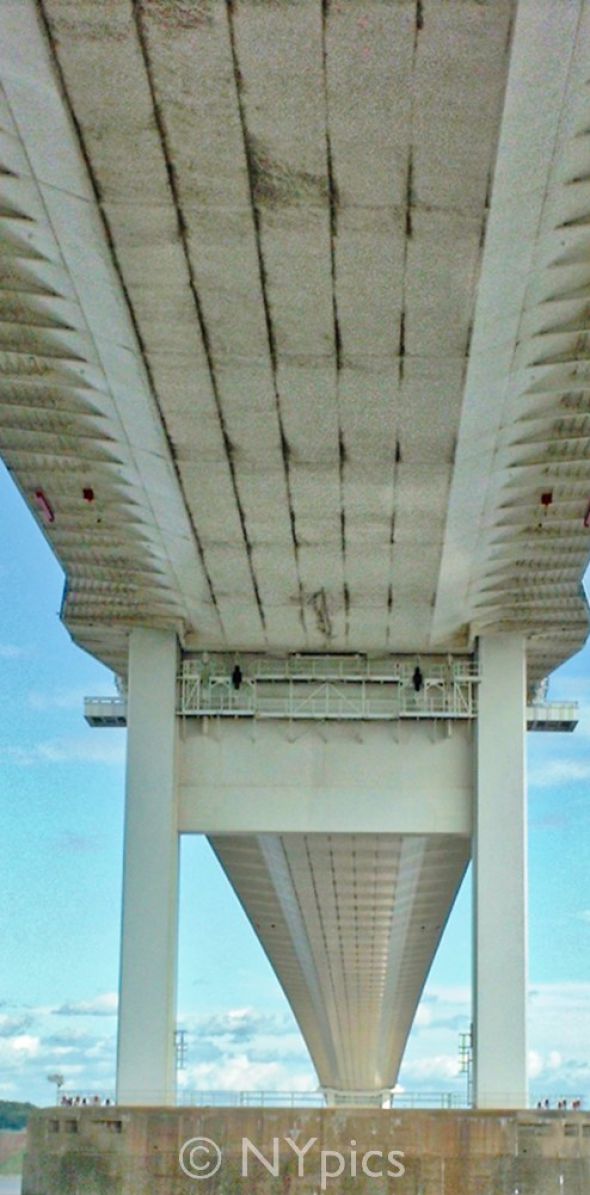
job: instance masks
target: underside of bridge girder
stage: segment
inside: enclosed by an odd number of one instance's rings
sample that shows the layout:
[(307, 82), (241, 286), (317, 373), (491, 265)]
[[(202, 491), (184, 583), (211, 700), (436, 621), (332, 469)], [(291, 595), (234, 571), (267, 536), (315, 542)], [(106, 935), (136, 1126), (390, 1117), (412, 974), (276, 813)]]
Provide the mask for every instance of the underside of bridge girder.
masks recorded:
[(0, 191), (1, 452), (67, 572), (64, 619), (78, 643), (124, 672), (128, 631), (138, 625), (176, 629), (187, 646), (249, 650), (464, 651), (481, 632), (516, 631), (526, 634), (531, 681), (579, 648), (588, 630), (579, 581), (587, 559), (589, 403), (586, 234), (589, 200), (588, 6), (585, 0), (500, 0), (496, 3), (362, 0), (353, 5), (209, 0), (189, 6), (171, 1), (6, 0), (2, 7)]

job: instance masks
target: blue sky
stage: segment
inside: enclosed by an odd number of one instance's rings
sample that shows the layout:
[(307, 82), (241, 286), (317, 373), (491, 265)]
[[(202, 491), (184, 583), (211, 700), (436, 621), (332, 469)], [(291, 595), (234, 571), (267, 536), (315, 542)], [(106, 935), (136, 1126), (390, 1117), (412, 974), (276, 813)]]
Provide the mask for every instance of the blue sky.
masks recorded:
[[(112, 675), (72, 644), (59, 619), (63, 580), (60, 568), (4, 469), (0, 468), (0, 691), (0, 861), (3, 899), (0, 903), (0, 1097), (51, 1102), (47, 1074), (61, 1070), (71, 1091), (110, 1091), (113, 1085), (122, 854), (125, 732), (88, 729), (82, 717), (83, 696), (113, 692)], [(581, 703), (581, 723), (575, 735), (529, 735), (530, 815), (530, 1059), (533, 1088), (540, 1095), (590, 1095), (590, 653), (587, 649), (552, 678), (551, 697), (573, 697)], [(179, 1021), (188, 1031), (188, 1066), (181, 1080), (188, 1089), (314, 1089), (316, 1078), (289, 1009), (262, 951), (206, 842), (195, 837), (182, 841)], [(457, 1037), (469, 1023), (470, 943), (469, 878), (455, 907), (425, 992), (407, 1051), (400, 1081), (407, 1091), (463, 1091), (464, 1079), (457, 1075)]]

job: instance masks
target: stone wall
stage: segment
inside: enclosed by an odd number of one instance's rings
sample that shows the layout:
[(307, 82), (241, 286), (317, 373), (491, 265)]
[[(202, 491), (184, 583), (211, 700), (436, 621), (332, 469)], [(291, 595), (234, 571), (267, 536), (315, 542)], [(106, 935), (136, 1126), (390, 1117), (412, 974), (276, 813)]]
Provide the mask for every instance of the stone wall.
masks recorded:
[(86, 1108), (48, 1110), (34, 1116), (30, 1123), (22, 1195), (196, 1195), (320, 1195), (322, 1190), (339, 1195), (533, 1195), (587, 1195), (590, 1191), (590, 1113), (408, 1111), (356, 1109), (168, 1109)]

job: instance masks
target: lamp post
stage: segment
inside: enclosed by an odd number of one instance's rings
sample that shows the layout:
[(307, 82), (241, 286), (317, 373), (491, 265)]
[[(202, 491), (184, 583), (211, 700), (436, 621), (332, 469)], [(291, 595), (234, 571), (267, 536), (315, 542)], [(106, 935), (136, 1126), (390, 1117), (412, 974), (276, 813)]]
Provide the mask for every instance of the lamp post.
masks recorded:
[(59, 1098), (59, 1093), (64, 1084), (64, 1078), (63, 1074), (55, 1072), (57, 1073), (52, 1073), (47, 1076), (48, 1081), (55, 1084), (56, 1088), (56, 1092), (55, 1101), (57, 1105)]

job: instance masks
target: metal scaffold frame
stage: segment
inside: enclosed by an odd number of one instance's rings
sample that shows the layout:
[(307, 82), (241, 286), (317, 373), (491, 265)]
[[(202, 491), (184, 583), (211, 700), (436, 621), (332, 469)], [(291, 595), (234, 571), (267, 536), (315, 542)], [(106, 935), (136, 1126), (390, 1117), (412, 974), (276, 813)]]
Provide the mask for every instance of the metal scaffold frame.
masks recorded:
[[(476, 655), (384, 655), (373, 658), (359, 653), (347, 655), (303, 654), (272, 656), (253, 653), (205, 653), (187, 653), (182, 657), (177, 682), (177, 714), (184, 718), (271, 719), (325, 721), (388, 721), (445, 720), (449, 726), (456, 721), (474, 720), (477, 716), (480, 673)], [(525, 715), (529, 731), (574, 731), (579, 716), (576, 702), (547, 702), (545, 689), (537, 689)], [(90, 726), (126, 726), (126, 699), (124, 693), (117, 697), (92, 697), (85, 700), (85, 717)], [(419, 688), (414, 684), (418, 668), (421, 680)]]
[(205, 653), (185, 657), (180, 668), (178, 690), (178, 713), (184, 717), (219, 717), (298, 720), (325, 720), (472, 719), (476, 717), (478, 675), (476, 662), (472, 656), (387, 656), (372, 660), (366, 656), (300, 655), (273, 657)]

